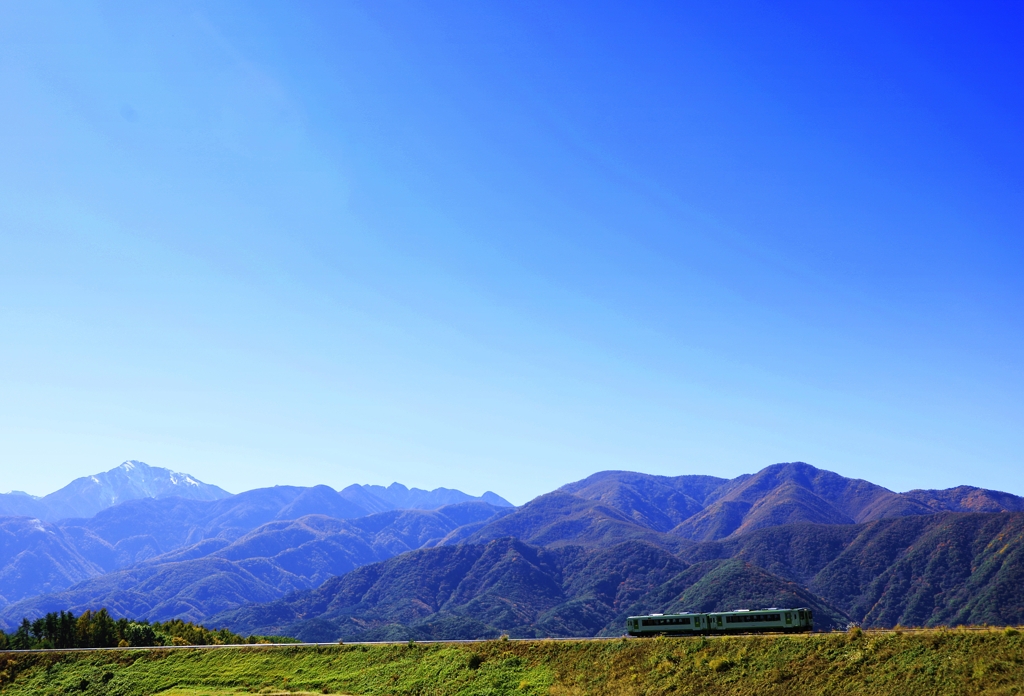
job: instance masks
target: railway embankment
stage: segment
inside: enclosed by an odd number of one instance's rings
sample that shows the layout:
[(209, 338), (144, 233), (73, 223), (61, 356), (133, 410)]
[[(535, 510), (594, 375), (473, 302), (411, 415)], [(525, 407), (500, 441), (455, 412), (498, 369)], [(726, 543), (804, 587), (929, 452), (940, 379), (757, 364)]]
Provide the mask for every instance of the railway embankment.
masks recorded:
[(4, 696), (76, 694), (103, 696), (280, 694), (291, 693), (346, 694), (708, 694), (765, 696), (787, 694), (925, 695), (1024, 694), (1024, 633), (1015, 629), (966, 630), (953, 629), (771, 636), (748, 636), (560, 641), (494, 641), (467, 643), (228, 647), (215, 649), (154, 649), (0, 654), (0, 691)]

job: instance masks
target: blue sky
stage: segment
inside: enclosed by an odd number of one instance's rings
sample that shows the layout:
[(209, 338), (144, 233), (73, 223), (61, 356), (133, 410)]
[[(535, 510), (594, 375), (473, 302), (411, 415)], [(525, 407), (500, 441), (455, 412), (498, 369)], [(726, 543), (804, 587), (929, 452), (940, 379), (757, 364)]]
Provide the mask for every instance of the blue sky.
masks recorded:
[(604, 468), (733, 476), (783, 461), (801, 461), (900, 490), (971, 484), (1023, 493), (1024, 103), (1024, 12), (1019, 4), (939, 3), (506, 3), (89, 3), (7, 2), (0, 5), (0, 486), (40, 494), (130, 458), (186, 472), (234, 491), (265, 485), (374, 483), (496, 491), (516, 503)]

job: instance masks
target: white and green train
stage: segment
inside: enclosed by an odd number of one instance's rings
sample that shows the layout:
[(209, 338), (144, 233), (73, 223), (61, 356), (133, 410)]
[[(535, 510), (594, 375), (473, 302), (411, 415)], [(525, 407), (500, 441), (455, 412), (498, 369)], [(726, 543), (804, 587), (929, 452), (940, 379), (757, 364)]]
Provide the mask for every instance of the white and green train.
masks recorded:
[(677, 635), (697, 635), (762, 632), (807, 632), (813, 630), (813, 618), (811, 609), (803, 608), (772, 608), (754, 611), (745, 609), (725, 612), (667, 614), (655, 614), (640, 616), (632, 616), (627, 619), (627, 633), (632, 636)]

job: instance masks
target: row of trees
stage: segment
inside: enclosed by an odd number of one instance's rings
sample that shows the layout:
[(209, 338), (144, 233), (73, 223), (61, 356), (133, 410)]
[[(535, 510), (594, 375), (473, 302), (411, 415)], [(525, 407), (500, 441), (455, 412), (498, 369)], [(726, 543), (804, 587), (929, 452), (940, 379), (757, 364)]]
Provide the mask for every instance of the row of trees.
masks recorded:
[(245, 638), (226, 629), (212, 630), (200, 625), (179, 620), (152, 623), (121, 618), (115, 621), (105, 608), (95, 612), (87, 611), (77, 617), (70, 611), (53, 612), (33, 621), (24, 618), (16, 631), (9, 634), (0, 631), (0, 650), (13, 649), (142, 647), (184, 645), (248, 644), (282, 640), (276, 637), (252, 636)]

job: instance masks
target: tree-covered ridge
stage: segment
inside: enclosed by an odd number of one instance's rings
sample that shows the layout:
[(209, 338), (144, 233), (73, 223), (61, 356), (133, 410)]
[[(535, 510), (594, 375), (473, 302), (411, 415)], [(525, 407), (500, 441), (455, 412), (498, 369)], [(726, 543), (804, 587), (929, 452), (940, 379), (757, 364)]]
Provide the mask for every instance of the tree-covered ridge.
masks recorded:
[(33, 621), (24, 618), (17, 630), (9, 634), (0, 631), (0, 650), (96, 648), (247, 644), (274, 642), (295, 642), (291, 639), (277, 637), (253, 636), (244, 637), (227, 629), (210, 629), (204, 626), (179, 620), (153, 623), (122, 618), (115, 621), (105, 608), (98, 611), (86, 611), (77, 617), (70, 611), (51, 612)]

